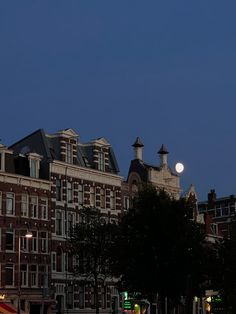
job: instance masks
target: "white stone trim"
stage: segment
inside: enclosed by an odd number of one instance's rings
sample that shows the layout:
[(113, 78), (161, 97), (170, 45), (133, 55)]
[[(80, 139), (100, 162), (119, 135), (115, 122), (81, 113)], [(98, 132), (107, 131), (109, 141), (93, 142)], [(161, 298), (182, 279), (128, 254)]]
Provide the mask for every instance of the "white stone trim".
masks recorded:
[(51, 189), (52, 182), (48, 182), (50, 181), (36, 179), (14, 174), (6, 173), (0, 173), (0, 182), (12, 184), (20, 185), (28, 187), (32, 187), (37, 189), (43, 189), (48, 191), (52, 190)]
[(76, 165), (69, 164), (59, 161), (52, 161), (54, 162), (50, 164), (50, 172), (60, 174), (66, 176), (75, 178), (94, 182), (109, 185), (120, 187), (123, 180), (123, 177), (121, 176), (93, 169), (81, 167)]

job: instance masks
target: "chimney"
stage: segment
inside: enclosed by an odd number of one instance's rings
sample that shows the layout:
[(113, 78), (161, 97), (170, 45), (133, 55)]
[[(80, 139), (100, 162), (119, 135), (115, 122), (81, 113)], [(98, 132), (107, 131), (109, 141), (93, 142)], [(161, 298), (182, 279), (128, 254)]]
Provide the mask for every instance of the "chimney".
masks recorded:
[(134, 147), (134, 151), (135, 155), (134, 159), (142, 160), (142, 150), (144, 146), (141, 141), (139, 137), (137, 137), (135, 142), (132, 146)]

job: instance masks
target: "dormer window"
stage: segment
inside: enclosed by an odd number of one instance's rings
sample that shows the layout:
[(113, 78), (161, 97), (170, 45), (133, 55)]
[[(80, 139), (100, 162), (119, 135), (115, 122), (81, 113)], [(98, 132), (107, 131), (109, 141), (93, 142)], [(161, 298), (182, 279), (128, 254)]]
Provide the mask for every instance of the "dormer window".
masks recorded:
[(98, 152), (98, 170), (103, 171), (105, 171), (105, 156), (103, 152)]
[(42, 157), (39, 155), (35, 153), (29, 153), (28, 155), (29, 163), (30, 173), (30, 177), (35, 178), (39, 178), (40, 160), (41, 162)]

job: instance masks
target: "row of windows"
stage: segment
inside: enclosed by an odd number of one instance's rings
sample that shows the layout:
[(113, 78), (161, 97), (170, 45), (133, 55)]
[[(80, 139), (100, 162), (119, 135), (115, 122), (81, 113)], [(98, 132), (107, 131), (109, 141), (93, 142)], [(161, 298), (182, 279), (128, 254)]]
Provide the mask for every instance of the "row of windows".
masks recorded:
[(235, 206), (233, 205), (229, 205), (231, 206), (226, 206), (222, 207), (218, 206), (217, 207), (213, 209), (209, 209), (208, 211), (212, 213), (214, 217), (219, 217), (230, 216), (235, 215)]
[[(96, 191), (95, 187), (90, 187), (89, 196), (90, 194), (89, 198), (90, 206), (96, 206), (96, 197), (98, 196), (100, 203), (100, 207), (102, 208), (106, 208), (106, 198), (110, 197), (109, 198), (110, 206), (111, 209), (115, 209), (116, 205), (116, 198), (115, 191), (109, 191), (109, 193), (106, 193), (106, 189), (100, 189), (100, 194), (96, 193)], [(67, 182), (66, 191), (66, 199), (68, 203), (73, 203), (74, 201), (74, 187), (73, 183), (69, 182)], [(56, 179), (56, 199), (57, 201), (61, 201), (63, 200), (63, 196), (62, 181), (58, 179), (57, 181)], [(85, 195), (84, 186), (82, 185), (78, 185), (78, 202), (79, 206), (84, 204)]]
[[(25, 238), (27, 237), (21, 236), (21, 249), (25, 252), (33, 252), (38, 253), (36, 252), (47, 253), (48, 251), (48, 232), (41, 231), (41, 232), (36, 231), (32, 231), (33, 237), (30, 239)], [(3, 243), (3, 245), (4, 249), (12, 252), (16, 251), (16, 245), (17, 241), (15, 237), (15, 231), (13, 230), (7, 230), (5, 234), (5, 247)]]
[[(48, 198), (44, 197), (32, 196), (27, 195), (29, 194), (23, 194), (22, 193), (20, 202), (21, 214), (22, 217), (27, 217), (40, 219), (47, 220), (48, 218)], [(5, 208), (3, 208), (3, 201), (2, 192), (0, 192), (0, 210), (5, 209), (6, 216), (7, 215), (11, 215), (9, 216), (15, 215), (15, 210), (16, 204), (15, 197), (15, 193), (9, 192), (8, 191), (5, 195)]]
[(67, 220), (65, 217), (65, 212), (63, 211), (57, 210), (56, 213), (55, 227), (55, 231), (56, 235), (65, 235), (67, 232), (67, 235), (75, 224), (75, 213), (69, 212), (67, 212)]
[[(48, 266), (46, 265), (42, 265), (40, 266), (36, 264), (28, 265), (30, 264), (22, 264), (21, 267), (20, 282), (22, 287), (41, 287), (45, 288), (48, 287)], [(17, 265), (15, 265), (11, 263), (7, 263), (5, 266), (5, 285), (7, 286), (11, 286), (13, 287), (18, 285), (18, 283), (15, 278), (16, 270)]]
[[(65, 162), (68, 163), (73, 164), (73, 145), (70, 143), (66, 143), (65, 146)], [(97, 153), (98, 161), (98, 170), (103, 171), (105, 171), (105, 153), (100, 151), (100, 152)], [(88, 161), (85, 156), (84, 159), (84, 161), (86, 166), (88, 166)]]

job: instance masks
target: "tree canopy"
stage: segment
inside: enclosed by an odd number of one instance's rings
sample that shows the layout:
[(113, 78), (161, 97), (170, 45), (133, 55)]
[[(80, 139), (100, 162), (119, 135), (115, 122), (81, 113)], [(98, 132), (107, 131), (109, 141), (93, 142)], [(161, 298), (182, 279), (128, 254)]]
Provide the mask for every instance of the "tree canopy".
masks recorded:
[(75, 269), (74, 273), (81, 278), (81, 280), (91, 283), (94, 288), (94, 292), (96, 313), (99, 313), (99, 307), (98, 288), (99, 284), (103, 284), (107, 278), (111, 275), (111, 270), (110, 265), (111, 257), (110, 259), (111, 248), (114, 244), (116, 226), (114, 223), (110, 223), (98, 209), (94, 208), (83, 208), (80, 212), (80, 222), (75, 226), (71, 232), (70, 243), (73, 255), (78, 257), (79, 264)]
[(154, 187), (147, 186), (140, 191), (135, 200), (133, 207), (122, 219), (120, 226), (120, 234), (117, 244), (117, 256), (115, 266), (115, 273), (121, 275), (121, 282), (125, 288), (131, 291), (139, 291), (146, 296), (157, 293), (163, 298), (167, 296), (174, 301), (178, 300), (181, 296), (186, 295), (186, 291), (191, 292), (191, 296), (195, 293), (200, 293), (201, 284), (205, 281), (204, 267), (205, 253), (206, 255), (204, 236), (200, 226), (196, 222), (192, 220), (192, 214), (191, 207), (185, 199), (175, 200), (163, 191), (157, 191)]

